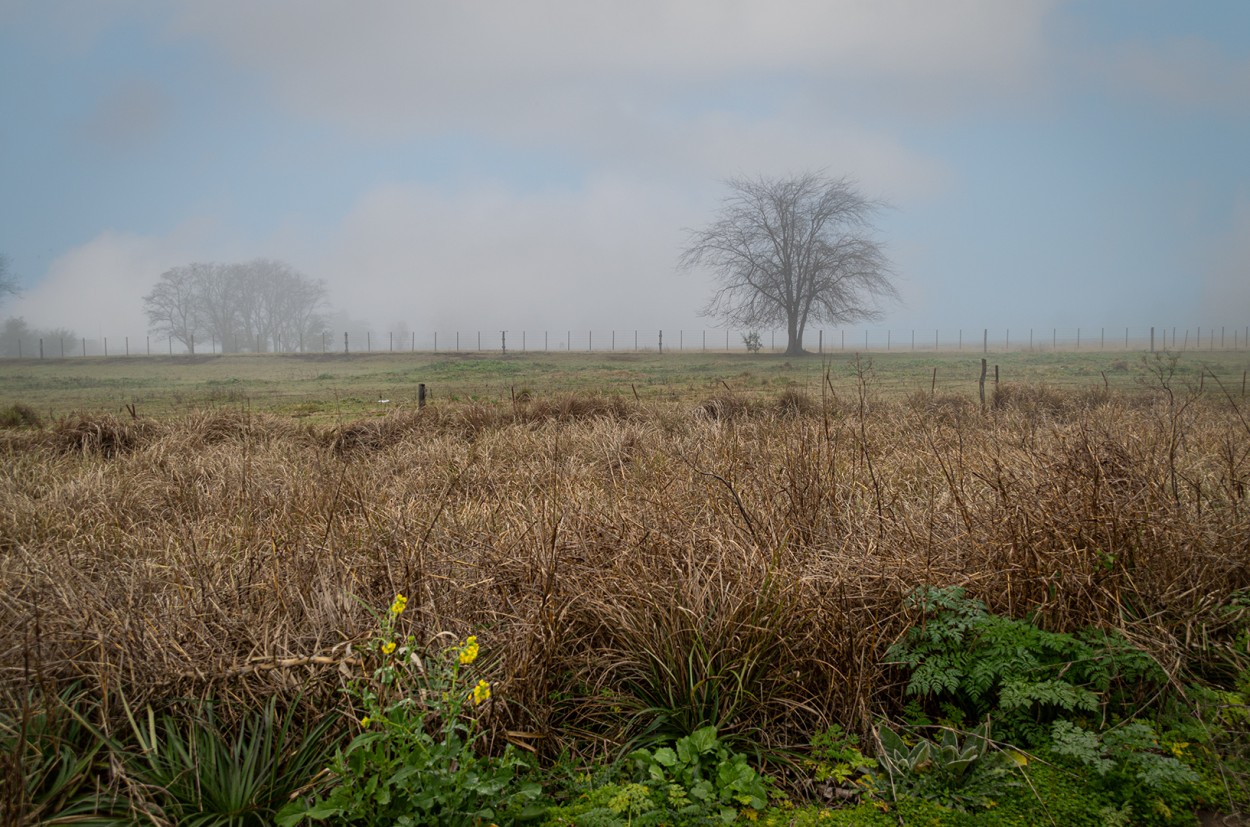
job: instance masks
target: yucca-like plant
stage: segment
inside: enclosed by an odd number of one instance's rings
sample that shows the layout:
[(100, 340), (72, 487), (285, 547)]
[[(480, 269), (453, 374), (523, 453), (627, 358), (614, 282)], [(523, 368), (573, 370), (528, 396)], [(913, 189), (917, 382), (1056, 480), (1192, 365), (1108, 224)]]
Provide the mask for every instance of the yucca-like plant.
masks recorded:
[(236, 728), (220, 725), (212, 701), (206, 701), (185, 716), (158, 715), (149, 707), (139, 716), (126, 709), (131, 728), (126, 744), (110, 739), (140, 800), (132, 802), (142, 822), (174, 823), (188, 827), (243, 827), (273, 824), (278, 810), (325, 765), (329, 758), (328, 734), (336, 722), (332, 715), (310, 723), (293, 707), (281, 713), (272, 698), (262, 709), (245, 718)]
[(16, 710), (0, 713), (0, 809), (4, 814), (3, 823), (16, 825), (53, 824), (109, 824), (114, 822), (100, 813), (109, 809), (110, 794), (100, 787), (104, 744), (84, 721), (95, 709), (78, 686), (72, 684), (55, 697), (42, 697), (36, 692), (27, 693)]

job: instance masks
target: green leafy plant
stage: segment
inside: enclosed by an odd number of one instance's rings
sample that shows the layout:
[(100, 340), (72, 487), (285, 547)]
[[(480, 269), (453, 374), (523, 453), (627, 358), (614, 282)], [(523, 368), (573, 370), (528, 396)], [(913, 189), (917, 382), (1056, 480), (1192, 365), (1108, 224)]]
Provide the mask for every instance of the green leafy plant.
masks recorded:
[(1135, 823), (1156, 823), (1167, 824), (1190, 819), (1200, 777), (1195, 771), (1180, 759), (1184, 748), (1173, 745), (1173, 754), (1166, 754), (1152, 725), (1142, 721), (1130, 721), (1098, 733), (1063, 719), (1052, 724), (1052, 742), (1048, 752), (1092, 773), (1092, 782), (1104, 790), (1122, 809), (1131, 813)]
[(1078, 635), (1045, 631), (1027, 621), (991, 615), (983, 602), (967, 598), (961, 588), (926, 588), (917, 590), (907, 601), (922, 611), (924, 620), (910, 629), (904, 638), (887, 652), (887, 659), (912, 670), (906, 693), (950, 705), (941, 711), (948, 721), (980, 720), (991, 714), (1002, 737), (1015, 744), (1034, 745), (1047, 741), (1049, 724), (1063, 714), (1104, 712), (1126, 705), (1128, 688), (1138, 691), (1163, 684), (1166, 677), (1154, 661), (1115, 633), (1087, 629)]
[(528, 768), (510, 745), (499, 758), (479, 756), (475, 748), (482, 735), (466, 706), (479, 707), (491, 698), (491, 684), (483, 678), (472, 684), (468, 672), (480, 653), (476, 636), (428, 658), (418, 651), (412, 638), (400, 639), (396, 624), (406, 605), (406, 597), (398, 595), (388, 611), (379, 618), (380, 631), (366, 647), (378, 664), (369, 679), (354, 682), (346, 690), (362, 710), (361, 731), (332, 761), (333, 786), (316, 802), (295, 801), (280, 814), (277, 824), (289, 827), (305, 820), (358, 825), (448, 825), (507, 824), (542, 813), (540, 784), (525, 779)]
[(961, 810), (992, 806), (996, 794), (1017, 783), (1013, 777), (1016, 764), (1009, 755), (994, 748), (989, 738), (989, 722), (967, 733), (962, 742), (954, 730), (945, 728), (937, 740), (920, 737), (911, 744), (888, 726), (882, 725), (877, 730), (880, 746), (879, 760), (884, 776), (875, 784), (877, 796), (892, 801), (908, 796), (930, 800), (945, 806)]
[(629, 754), (628, 759), (633, 766), (636, 780), (663, 794), (675, 815), (686, 816), (715, 813), (724, 824), (734, 821), (740, 809), (747, 808), (759, 811), (767, 806), (767, 790), (763, 778), (748, 764), (745, 755), (731, 751), (718, 739), (715, 727), (704, 727), (677, 741), (673, 747), (663, 747), (653, 750), (641, 749)]
[(859, 737), (852, 733), (846, 733), (841, 726), (835, 724), (812, 738), (810, 755), (805, 763), (817, 783), (827, 783), (837, 787), (850, 788), (855, 781), (863, 778), (865, 774), (877, 769), (878, 765), (874, 759), (867, 756), (861, 751)]

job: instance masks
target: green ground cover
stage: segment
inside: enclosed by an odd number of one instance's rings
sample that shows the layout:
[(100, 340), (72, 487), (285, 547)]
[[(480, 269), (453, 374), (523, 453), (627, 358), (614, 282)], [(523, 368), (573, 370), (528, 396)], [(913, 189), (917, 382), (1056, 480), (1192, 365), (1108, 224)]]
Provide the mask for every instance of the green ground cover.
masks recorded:
[[(128, 404), (148, 416), (167, 416), (210, 407), (230, 406), (324, 420), (356, 417), (416, 404), (418, 383), (425, 383), (434, 400), (508, 401), (517, 393), (543, 395), (590, 392), (634, 396), (647, 401), (694, 400), (727, 390), (744, 395), (769, 395), (790, 387), (818, 396), (829, 384), (836, 393), (855, 393), (858, 367), (869, 368), (874, 389), (889, 396), (927, 391), (976, 397), (982, 357), (987, 359), (987, 393), (993, 393), (995, 370), (1003, 384), (1043, 384), (1060, 391), (1105, 386), (1113, 390), (1131, 389), (1142, 382), (1146, 354), (1138, 352), (881, 353), (861, 354), (839, 352), (796, 359), (774, 354), (686, 353), (391, 353), (319, 355), (246, 355), (0, 360), (0, 407), (21, 403), (52, 420), (71, 412), (123, 412)], [(1250, 352), (1212, 351), (1184, 353), (1177, 362), (1177, 378), (1196, 382), (1204, 374), (1216, 376), (1235, 395), (1243, 392)]]

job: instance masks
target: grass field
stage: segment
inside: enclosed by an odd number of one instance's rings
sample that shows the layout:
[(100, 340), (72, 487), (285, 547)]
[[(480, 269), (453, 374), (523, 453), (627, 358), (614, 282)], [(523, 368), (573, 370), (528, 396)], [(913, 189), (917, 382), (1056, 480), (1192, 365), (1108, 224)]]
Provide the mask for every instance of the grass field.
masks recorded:
[[(776, 355), (683, 353), (669, 354), (447, 354), (257, 355), (67, 359), (63, 360), (0, 360), (0, 405), (23, 403), (50, 420), (74, 411), (122, 412), (131, 404), (139, 414), (160, 417), (212, 407), (235, 407), (336, 422), (416, 404), (418, 383), (425, 383), (434, 400), (510, 401), (515, 393), (546, 395), (573, 392), (623, 395), (645, 401), (687, 401), (725, 391), (751, 396), (767, 396), (788, 387), (819, 396), (827, 378), (836, 393), (852, 393), (858, 383), (858, 369), (869, 369), (876, 392), (900, 396), (920, 390), (977, 397), (981, 355), (968, 353), (919, 354), (879, 353), (861, 356), (843, 353), (794, 359)], [(1044, 385), (1057, 389), (1100, 387), (1126, 391), (1141, 387), (1147, 354), (1122, 352), (986, 353), (989, 393), (997, 366), (1000, 383)], [(1210, 351), (1184, 354), (1177, 363), (1178, 377), (1197, 381), (1204, 372), (1218, 377), (1231, 392), (1242, 394), (1250, 358), (1249, 352)]]
[[(1099, 799), (1096, 807), (1232, 807), (1249, 800), (1250, 706), (1250, 426), (1241, 387), (1247, 354), (1216, 354), (1170, 362), (1125, 354), (1011, 354), (997, 358), (1003, 383), (982, 408), (976, 394), (981, 357), (878, 355), (869, 360), (702, 355), (231, 357), (0, 363), (0, 409), (28, 404), (44, 422), (0, 431), (0, 716), (0, 804), (39, 824), (41, 808), (108, 806), (174, 823), (170, 784), (151, 774), (143, 733), (126, 710), (186, 711), (188, 699), (214, 698), (217, 719), (235, 727), (272, 701), (304, 723), (331, 720), (335, 731), (315, 735), (323, 751), (361, 731), (361, 712), (340, 690), (367, 682), (385, 662), (375, 614), (402, 592), (409, 601), (395, 631), (424, 653), (476, 634), (494, 696), (475, 714), (492, 755), (512, 741), (547, 769), (605, 763), (629, 744), (664, 742), (714, 724), (727, 744), (768, 762), (789, 790), (816, 795), (802, 762), (814, 737), (836, 725), (870, 746), (883, 721), (973, 722), (984, 713), (1035, 737), (1060, 712), (1101, 733), (1131, 718), (1153, 727), (1139, 754), (1165, 770), (1175, 755), (1219, 756), (1202, 794), (1163, 787), (1168, 799)], [(950, 666), (935, 691), (915, 696), (891, 647), (932, 620), (913, 597), (923, 587), (961, 593), (1043, 648), (1114, 639), (1087, 659), (1107, 661), (1105, 682), (1060, 657), (1046, 681), (1034, 675), (1028, 716), (958, 685), (970, 667)], [(72, 724), (31, 748), (32, 721), (51, 721), (58, 696), (103, 732), (122, 733), (104, 749)], [(1028, 647), (978, 656), (1010, 670)], [(434, 402), (417, 410), (415, 383), (428, 383)]]

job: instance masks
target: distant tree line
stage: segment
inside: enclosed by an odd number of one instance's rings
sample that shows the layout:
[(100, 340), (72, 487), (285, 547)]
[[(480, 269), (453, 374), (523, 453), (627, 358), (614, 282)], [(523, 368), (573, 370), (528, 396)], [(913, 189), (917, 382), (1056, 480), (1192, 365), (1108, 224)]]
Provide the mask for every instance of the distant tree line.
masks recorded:
[(73, 352), (79, 348), (79, 336), (72, 330), (61, 328), (44, 329), (32, 327), (21, 317), (9, 317), (0, 324), (0, 354), (6, 357), (33, 356), (39, 355), (39, 345), (42, 340), (47, 356), (61, 355), (61, 348), (65, 348), (67, 352)]
[(264, 258), (237, 264), (193, 263), (163, 272), (153, 290), (142, 299), (152, 333), (167, 336), (180, 343), (188, 352), (215, 347), (222, 352), (291, 352), (308, 346), (326, 330), (326, 289), (323, 282), (306, 277), (284, 262)]

